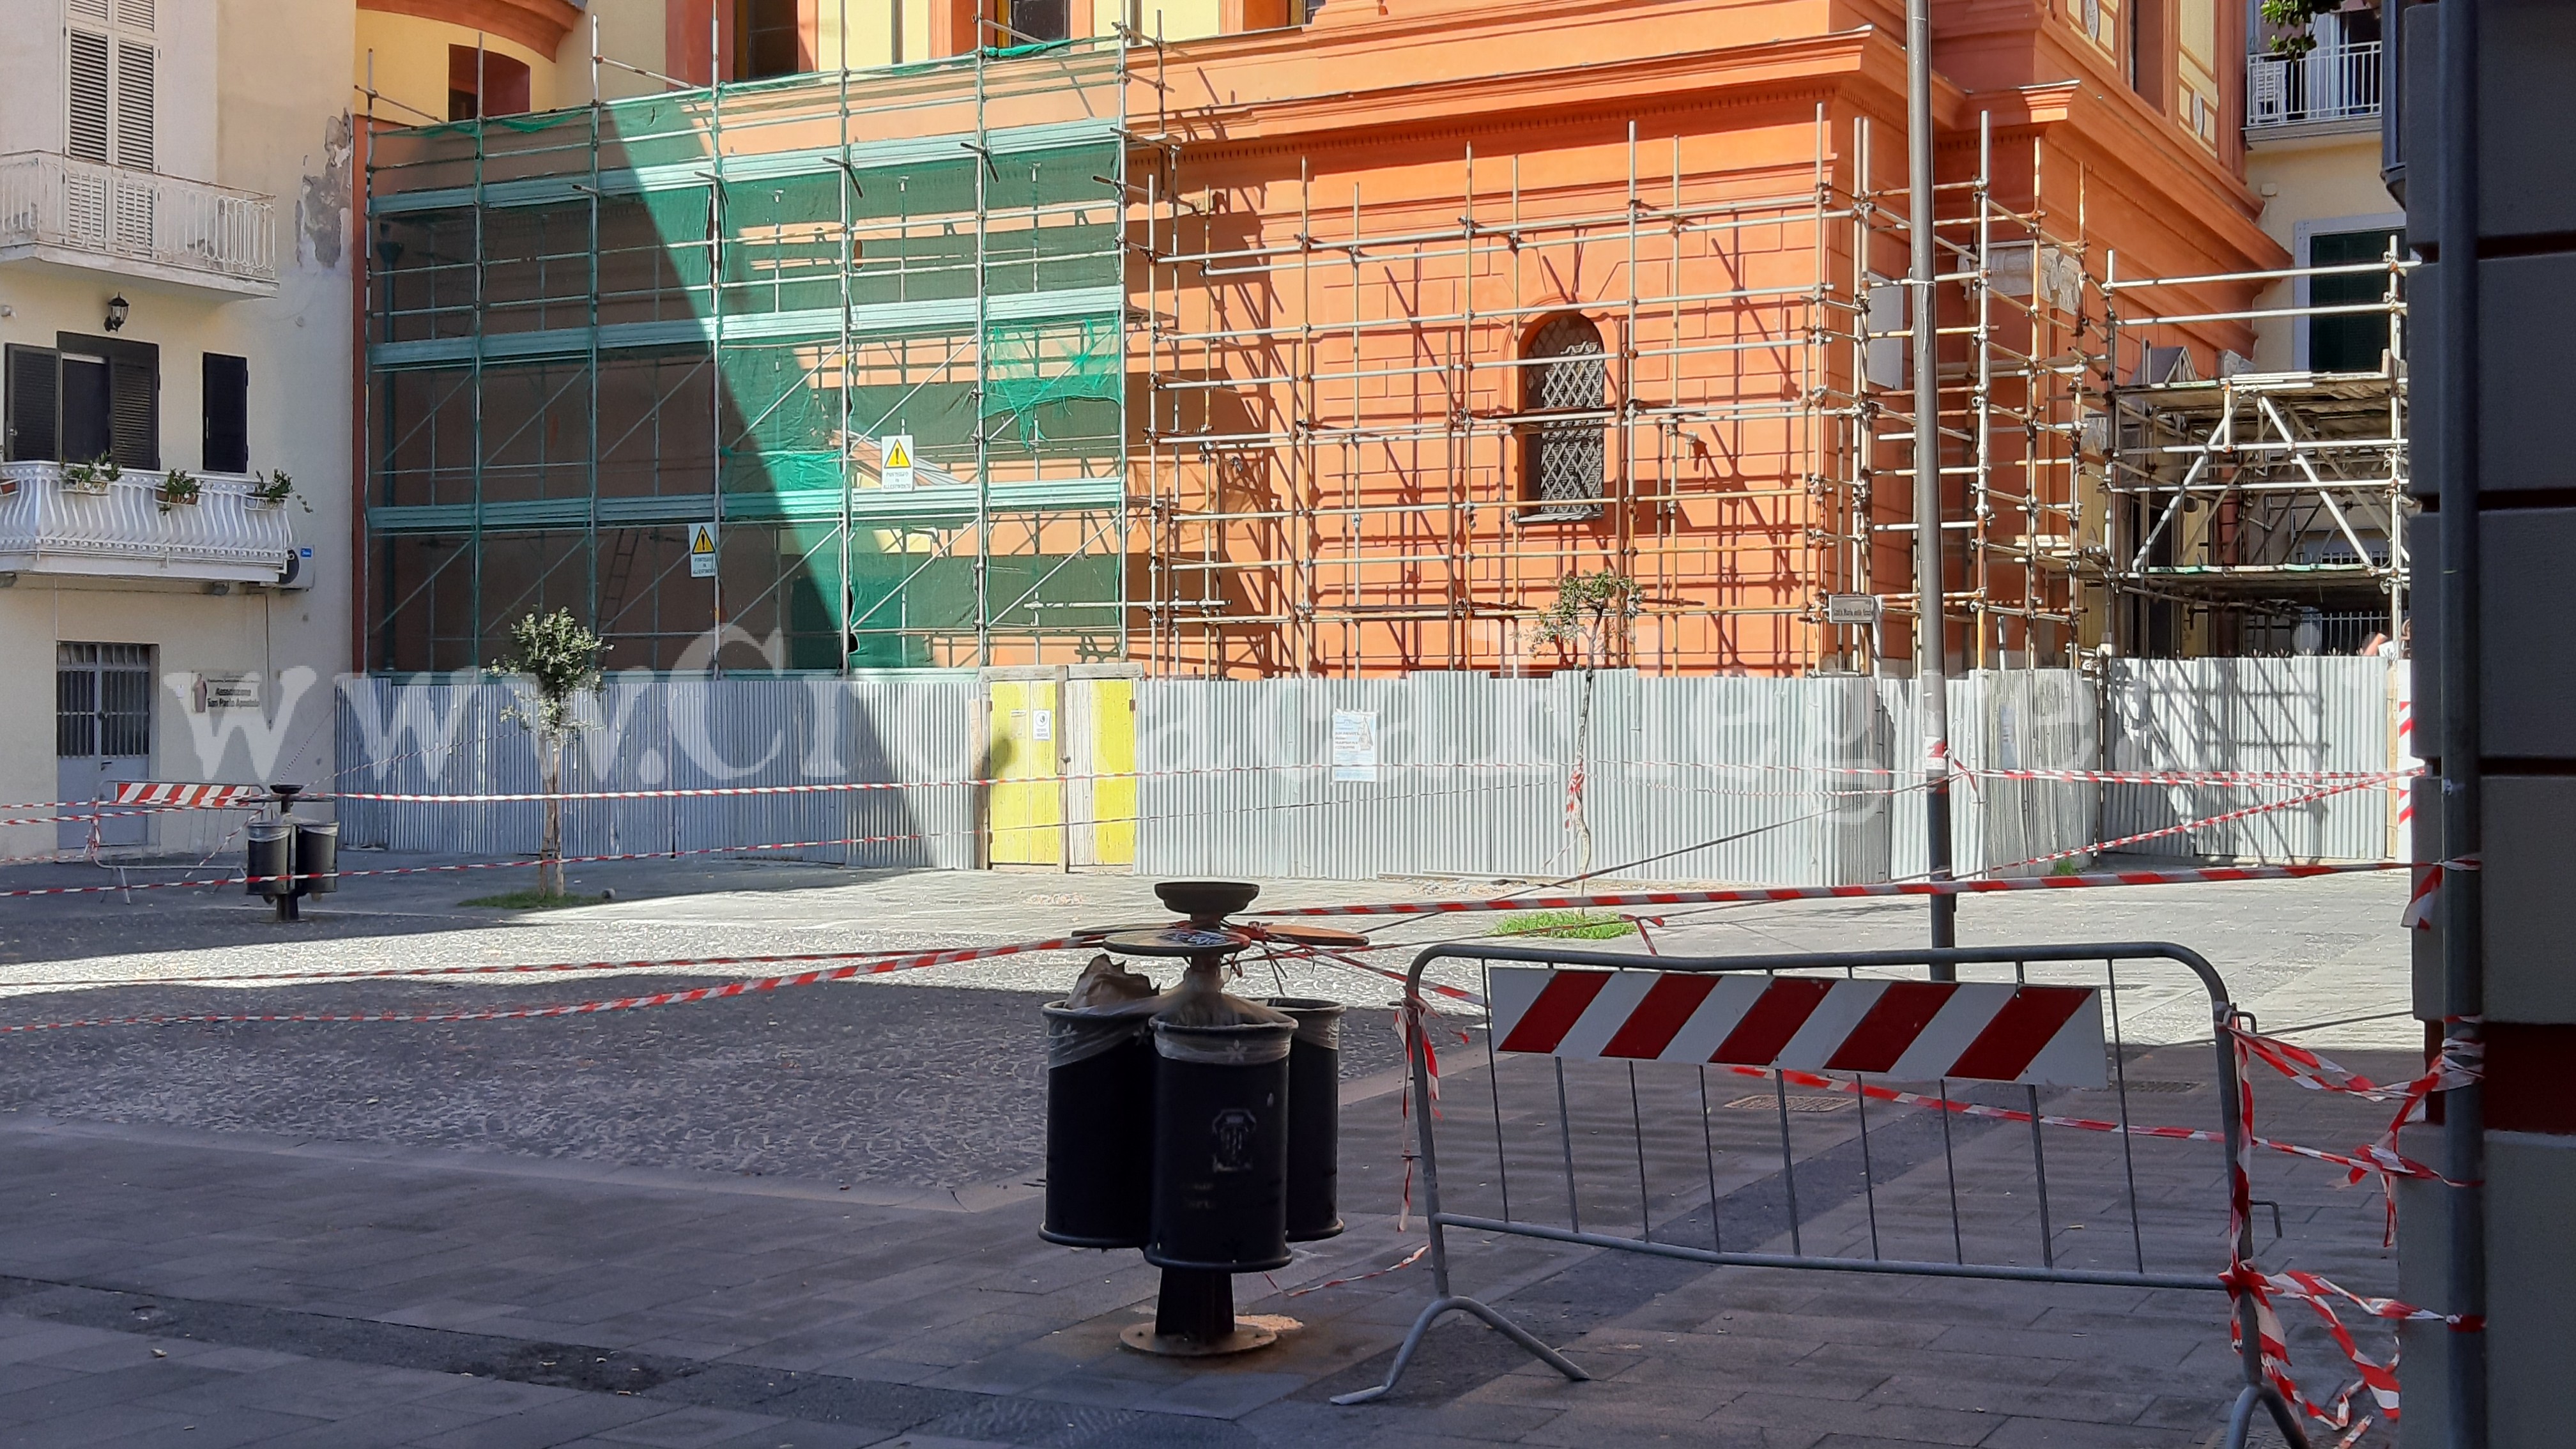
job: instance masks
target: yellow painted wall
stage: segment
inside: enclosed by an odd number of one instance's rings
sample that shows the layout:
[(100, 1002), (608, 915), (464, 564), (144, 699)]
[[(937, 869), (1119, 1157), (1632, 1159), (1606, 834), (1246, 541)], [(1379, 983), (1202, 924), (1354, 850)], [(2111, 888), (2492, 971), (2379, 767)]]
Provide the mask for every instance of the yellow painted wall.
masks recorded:
[[(469, 28), (413, 16), (360, 9), (357, 17), (353, 80), (361, 89), (368, 85), (371, 52), (378, 118), (401, 125), (447, 120), (449, 46), (475, 46), (478, 33)], [(508, 56), (530, 66), (530, 108), (543, 111), (583, 97), (559, 95), (556, 58), (493, 35), (483, 36), (485, 49)], [(586, 56), (587, 43), (575, 37), (575, 51)], [(576, 91), (588, 89), (586, 77)]]
[[(2389, 214), (2399, 210), (2379, 177), (2380, 154), (2376, 118), (2336, 134), (2265, 138), (2258, 132), (2247, 150), (2246, 183), (2265, 199), (2260, 221), (2263, 230), (2296, 256), (2295, 237), (2300, 223)], [(2292, 319), (2280, 318), (2258, 323), (2255, 366), (2262, 371), (2287, 371), (2294, 363)], [(2293, 291), (2286, 281), (2268, 290), (2256, 305), (2263, 308), (2291, 306)]]
[[(665, 6), (658, 0), (591, 0), (582, 19), (566, 36), (557, 54), (556, 106), (578, 106), (593, 99), (590, 90), (592, 16), (598, 21), (597, 42), (602, 53), (625, 65), (667, 74)], [(611, 65), (600, 68), (599, 94), (611, 100), (661, 93), (666, 87), (660, 82)]]

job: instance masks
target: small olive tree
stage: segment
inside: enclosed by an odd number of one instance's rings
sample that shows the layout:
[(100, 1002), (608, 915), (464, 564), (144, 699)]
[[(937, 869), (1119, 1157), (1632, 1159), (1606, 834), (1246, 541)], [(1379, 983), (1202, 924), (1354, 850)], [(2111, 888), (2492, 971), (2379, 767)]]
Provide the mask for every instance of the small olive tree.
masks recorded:
[(491, 666), (493, 673), (524, 681), (519, 700), (505, 715), (535, 735), (545, 799), (538, 888), (543, 896), (563, 895), (561, 783), (567, 743), (583, 725), (576, 708), (581, 697), (595, 691), (601, 683), (600, 657), (607, 646), (564, 608), (551, 613), (525, 615), (508, 627), (513, 653)]
[(1539, 617), (1535, 639), (1540, 646), (1556, 645), (1573, 654), (1580, 669), (1577, 718), (1567, 812), (1578, 842), (1577, 875), (1590, 872), (1593, 846), (1584, 797), (1596, 673), (1611, 656), (1640, 608), (1640, 588), (1632, 577), (1606, 567), (1589, 574), (1569, 574), (1562, 580), (1556, 601)]

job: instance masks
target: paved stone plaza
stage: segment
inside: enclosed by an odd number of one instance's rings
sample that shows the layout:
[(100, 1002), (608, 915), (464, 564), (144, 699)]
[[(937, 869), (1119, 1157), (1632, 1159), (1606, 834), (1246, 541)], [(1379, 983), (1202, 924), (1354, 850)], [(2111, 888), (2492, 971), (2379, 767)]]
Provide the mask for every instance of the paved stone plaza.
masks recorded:
[[(1475, 1323), (1449, 1320), (1385, 1403), (1337, 1409), (1327, 1397), (1377, 1380), (1430, 1285), (1423, 1266), (1285, 1297), (1402, 1259), (1422, 1235), (1397, 1223), (1406, 1181), (1390, 982), (1300, 972), (1286, 984), (1352, 1001), (1341, 1183), (1350, 1232), (1238, 1286), (1242, 1311), (1298, 1320), (1276, 1349), (1192, 1367), (1122, 1351), (1115, 1334), (1150, 1309), (1156, 1276), (1132, 1254), (1060, 1250), (1037, 1241), (1042, 1091), (1035, 1008), (1079, 963), (1055, 956), (647, 1011), (548, 1020), (95, 1026), (0, 1038), (0, 1440), (13, 1445), (1267, 1445), (2199, 1446), (2212, 1441), (2234, 1383), (2221, 1295), (1740, 1269), (1455, 1234), (1457, 1286), (1492, 1300), (1596, 1375), (1569, 1385)], [(991, 943), (1157, 913), (1143, 880), (1053, 875), (870, 875), (783, 863), (689, 868), (647, 862), (575, 877), (614, 902), (518, 918), (456, 904), (495, 887), (486, 874), (357, 880), (300, 926), (279, 927), (229, 891), (11, 900), (0, 925), (0, 1025), (122, 1015), (490, 1007), (624, 994), (606, 975), (253, 985), (174, 982), (251, 970), (633, 959)], [(2293, 1028), (2374, 1076), (2407, 1071), (2402, 880), (2398, 875), (1969, 899), (1960, 928), (1969, 941), (2175, 938), (2208, 954), (2269, 1028)], [(1809, 1251), (1854, 1252), (1946, 1220), (1935, 1114), (1870, 1107), (1876, 1191), (1848, 1172), (1858, 1120), (1828, 1105), (1796, 1122), (1797, 1222)], [(2261, 1258), (2384, 1293), (2395, 1284), (2375, 1191), (2279, 1158), (2259, 1164)], [(1707, 1190), (1654, 1163), (1656, 1236), (1786, 1249), (1780, 1161), (1751, 1150), (1769, 1119), (1720, 1098)], [(1919, 903), (1812, 903), (1672, 914), (1662, 950), (1738, 953), (1912, 944)], [(2145, 1252), (2158, 1263), (2220, 1265), (2218, 1153), (2158, 1143), (2137, 1155)], [(1490, 1095), (1521, 1142), (1535, 1061), (1488, 1062), (1471, 1018), (1466, 1045), (1444, 1038), (1443, 1164), (1469, 1208), (1491, 1174), (1474, 1143)], [(2205, 1010), (2181, 998), (2128, 1024), (2142, 1117), (2203, 1127), (2215, 1120)], [(2094, 1139), (2051, 1145), (2057, 1251), (2130, 1250), (2117, 1162)], [(2028, 1215), (2026, 1132), (1960, 1124), (1955, 1170), (1981, 1197), (1971, 1231), (2015, 1229)], [(2336, 1149), (2371, 1135), (2374, 1111), (2257, 1079), (2265, 1132)], [(1589, 1143), (1575, 1173), (1589, 1212), (1633, 1225), (1640, 1169)], [(1267, 903), (1494, 893), (1476, 882), (1274, 883)], [(2293, 1321), (2304, 1383), (2329, 1392), (2346, 1378), (2323, 1339)], [(1658, 1078), (1636, 1109), (1651, 1124), (1698, 1113)], [(1387, 927), (1387, 941), (1468, 935), (1469, 917)], [(42, 867), (11, 884), (97, 883), (91, 867)], [(653, 984), (731, 978), (679, 967)]]

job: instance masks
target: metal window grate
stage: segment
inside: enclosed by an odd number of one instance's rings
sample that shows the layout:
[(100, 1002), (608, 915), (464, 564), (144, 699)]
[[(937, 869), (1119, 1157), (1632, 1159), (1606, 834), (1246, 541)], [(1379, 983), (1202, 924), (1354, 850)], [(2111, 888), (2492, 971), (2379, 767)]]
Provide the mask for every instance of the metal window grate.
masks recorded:
[(153, 682), (150, 645), (63, 643), (57, 645), (57, 757), (149, 757)]
[(1535, 515), (1544, 518), (1587, 518), (1599, 514), (1606, 460), (1608, 379), (1606, 355), (1599, 329), (1584, 317), (1569, 315), (1550, 320), (1533, 336), (1527, 355), (1531, 365), (1524, 369), (1524, 412), (1580, 412), (1589, 416), (1537, 420), (1526, 434), (1527, 468), (1531, 497), (1550, 506)]

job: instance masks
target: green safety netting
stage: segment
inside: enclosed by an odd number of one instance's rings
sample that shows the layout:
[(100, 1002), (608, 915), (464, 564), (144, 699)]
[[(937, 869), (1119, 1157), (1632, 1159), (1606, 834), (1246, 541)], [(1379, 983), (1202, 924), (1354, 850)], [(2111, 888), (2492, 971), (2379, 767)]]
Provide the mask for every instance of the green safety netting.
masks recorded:
[[(405, 501), (563, 500), (593, 470), (631, 528), (656, 526), (640, 508), (656, 495), (685, 512), (711, 470), (726, 498), (725, 597), (774, 596), (798, 667), (828, 667), (845, 645), (858, 664), (928, 664), (929, 638), (978, 628), (974, 523), (930, 511), (909, 527), (836, 529), (841, 489), (875, 487), (875, 438), (904, 432), (924, 463), (972, 480), (979, 442), (1002, 483), (1115, 476), (1126, 435), (1123, 236), (1115, 137), (1066, 143), (1056, 120), (1115, 115), (1115, 99), (1067, 109), (1063, 87), (1120, 84), (1116, 70), (1061, 44), (987, 51), (983, 72), (992, 92), (1058, 100), (980, 122), (948, 150), (888, 108), (882, 146), (870, 108), (951, 106), (975, 93), (971, 58), (843, 77), (810, 76), (623, 100), (582, 111), (421, 128), (388, 145), (375, 176), (381, 194), (553, 180), (574, 185), (428, 211), (391, 211), (379, 221), (381, 340), (410, 343), (536, 332), (572, 339), (481, 364), (427, 354), (382, 365), (377, 389), (391, 399), (402, 368), (469, 380), (387, 414), (433, 473), (474, 416), (486, 447), (450, 485), (404, 490)], [(984, 590), (994, 631), (1114, 635), (1122, 613), (1124, 563), (1109, 540), (1097, 556), (1037, 553), (1067, 542), (1036, 522), (1013, 527), (1021, 552), (988, 559)], [(657, 616), (686, 617), (704, 583), (663, 569), (635, 584), (670, 593)], [(633, 326), (697, 322), (725, 317), (722, 341)], [(979, 289), (1011, 315), (977, 329), (970, 309)], [(770, 143), (810, 148), (836, 126), (851, 146), (776, 152)], [(777, 551), (737, 538), (736, 525), (775, 532)], [(601, 439), (595, 471), (568, 451)], [(424, 514), (412, 530), (454, 527)], [(727, 176), (706, 174), (720, 148)]]

